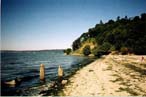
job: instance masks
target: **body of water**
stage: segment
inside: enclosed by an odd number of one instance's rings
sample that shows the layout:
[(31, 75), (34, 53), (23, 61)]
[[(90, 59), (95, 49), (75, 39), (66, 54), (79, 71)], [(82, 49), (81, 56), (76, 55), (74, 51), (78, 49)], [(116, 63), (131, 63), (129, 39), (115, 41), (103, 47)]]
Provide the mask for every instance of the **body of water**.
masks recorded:
[(20, 85), (19, 85), (15, 87), (6, 87), (2, 86), (2, 95), (38, 95), (36, 94), (32, 94), (32, 93), (28, 91), (27, 93), (23, 94), (22, 92), (17, 94), (17, 92), (21, 90), (21, 91), (29, 89), (29, 88), (38, 87), (42, 85), (43, 85), (43, 83), (40, 82), (39, 77), (39, 72), (40, 64), (44, 64), (45, 66), (45, 73), (46, 83), (44, 83), (44, 84), (48, 83), (52, 82), (57, 80), (57, 74), (58, 66), (60, 65), (63, 67), (65, 76), (66, 78), (76, 71), (79, 68), (93, 61), (95, 59), (93, 58), (77, 56), (64, 55), (63, 51), (61, 50), (47, 50), (45, 51), (2, 51), (1, 54), (1, 81), (3, 82), (13, 80), (17, 77), (18, 78), (23, 79)]

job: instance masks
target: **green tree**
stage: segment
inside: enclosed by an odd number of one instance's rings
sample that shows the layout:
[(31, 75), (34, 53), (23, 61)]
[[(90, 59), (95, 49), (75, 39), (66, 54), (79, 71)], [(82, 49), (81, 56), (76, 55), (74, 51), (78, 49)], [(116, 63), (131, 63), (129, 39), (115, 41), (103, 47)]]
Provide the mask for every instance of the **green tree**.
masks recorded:
[(142, 13), (141, 15), (141, 19), (142, 21), (146, 21), (146, 13)]
[(118, 22), (120, 20), (120, 16), (118, 16), (117, 19)]
[(111, 46), (110, 50), (108, 51), (115, 51), (116, 50), (115, 46)]
[(108, 23), (109, 24), (113, 24), (115, 22), (113, 20), (109, 20)]
[(126, 21), (128, 18), (126, 15), (125, 17)]
[(140, 20), (139, 16), (135, 16), (133, 20), (134, 21), (136, 22)]
[(74, 51), (80, 48), (81, 46), (80, 38), (79, 38), (73, 42), (72, 47), (73, 51)]
[(65, 52), (68, 56), (70, 54), (72, 50), (70, 49), (72, 48), (66, 48), (68, 49), (64, 50), (64, 54)]
[(101, 57), (104, 53), (104, 52), (101, 48), (100, 46), (96, 47), (92, 50), (93, 55), (99, 57)]
[(98, 45), (98, 47), (93, 49), (92, 53), (95, 55), (98, 55), (103, 54), (106, 52), (115, 50), (120, 51), (124, 53), (125, 53), (125, 48), (128, 48), (129, 51), (129, 48), (131, 52), (137, 54), (146, 54), (146, 33), (146, 13), (142, 13), (141, 16), (129, 17), (129, 19), (126, 15), (124, 18), (120, 18), (119, 15), (115, 21), (112, 20), (112, 19), (105, 23), (102, 23), (102, 21), (95, 25), (95, 27), (89, 29), (88, 32), (85, 33), (81, 35), (78, 39), (74, 41), (72, 46), (74, 51), (82, 47), (83, 44), (87, 42), (92, 42), (87, 40), (91, 40), (91, 38), (94, 38), (95, 40), (93, 45), (96, 46)]
[(83, 49), (83, 53), (85, 56), (89, 56), (87, 55), (91, 54), (90, 46), (88, 45), (86, 45)]
[(101, 26), (103, 23), (101, 19), (100, 22)]
[(100, 49), (105, 52), (108, 52), (110, 50), (111, 46), (111, 44), (107, 42), (104, 42), (103, 45), (101, 45)]

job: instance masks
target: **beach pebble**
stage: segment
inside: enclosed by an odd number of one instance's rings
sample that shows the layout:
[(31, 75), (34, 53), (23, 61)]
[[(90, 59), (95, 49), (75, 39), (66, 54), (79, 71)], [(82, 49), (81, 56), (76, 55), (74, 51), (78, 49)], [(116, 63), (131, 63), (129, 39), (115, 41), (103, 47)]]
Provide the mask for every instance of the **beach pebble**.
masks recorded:
[(67, 82), (67, 80), (62, 80), (61, 84), (62, 82), (62, 85), (65, 85)]
[(130, 75), (133, 76), (136, 74), (133, 72), (131, 72)]
[(48, 87), (44, 87), (43, 90), (46, 91), (48, 90)]
[(39, 95), (42, 96), (46, 95), (47, 91), (40, 91)]
[(50, 83), (47, 85), (50, 89), (50, 87), (54, 87), (55, 86), (55, 82), (51, 82), (53, 83)]

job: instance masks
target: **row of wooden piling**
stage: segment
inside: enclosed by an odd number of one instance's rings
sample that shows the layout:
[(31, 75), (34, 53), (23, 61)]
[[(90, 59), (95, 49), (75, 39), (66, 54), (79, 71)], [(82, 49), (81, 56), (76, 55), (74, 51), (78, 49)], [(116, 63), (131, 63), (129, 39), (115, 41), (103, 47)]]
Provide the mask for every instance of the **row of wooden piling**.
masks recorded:
[[(41, 81), (45, 81), (45, 68), (44, 64), (41, 64), (40, 67), (40, 79)], [(59, 82), (61, 82), (64, 74), (63, 67), (62, 69), (61, 65), (59, 65), (58, 70), (58, 78)]]
[[(22, 79), (20, 79), (16, 77), (16, 79), (10, 81), (2, 82), (2, 85), (12, 87), (14, 87), (22, 82)], [(40, 64), (40, 80), (41, 82), (45, 82), (45, 68), (44, 64)], [(62, 67), (59, 65), (58, 70), (58, 81), (56, 82), (62, 83), (63, 79), (64, 72)]]

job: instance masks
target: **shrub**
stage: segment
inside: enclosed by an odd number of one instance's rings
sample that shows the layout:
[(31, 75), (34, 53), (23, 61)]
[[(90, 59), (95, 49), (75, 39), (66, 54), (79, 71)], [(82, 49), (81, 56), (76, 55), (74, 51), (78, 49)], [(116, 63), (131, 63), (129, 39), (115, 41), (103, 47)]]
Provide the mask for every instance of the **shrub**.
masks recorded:
[(70, 54), (72, 50), (69, 48), (65, 50), (64, 49), (64, 54), (65, 52), (68, 56)]
[(88, 45), (86, 45), (83, 49), (83, 53), (85, 56), (89, 56), (87, 55), (91, 54), (90, 46)]
[(94, 55), (95, 56), (100, 57), (104, 54), (106, 53), (100, 48), (102, 47), (95, 47), (92, 52)]
[(111, 46), (110, 51), (115, 51), (115, 49), (116, 51), (115, 46)]
[(104, 42), (100, 49), (105, 52), (108, 52), (110, 50), (111, 46), (111, 44), (107, 42)]
[(121, 49), (120, 50), (123, 55), (128, 53), (128, 48), (126, 47), (121, 47)]
[(97, 56), (98, 48), (96, 46), (93, 50), (92, 48), (92, 52), (94, 56)]

